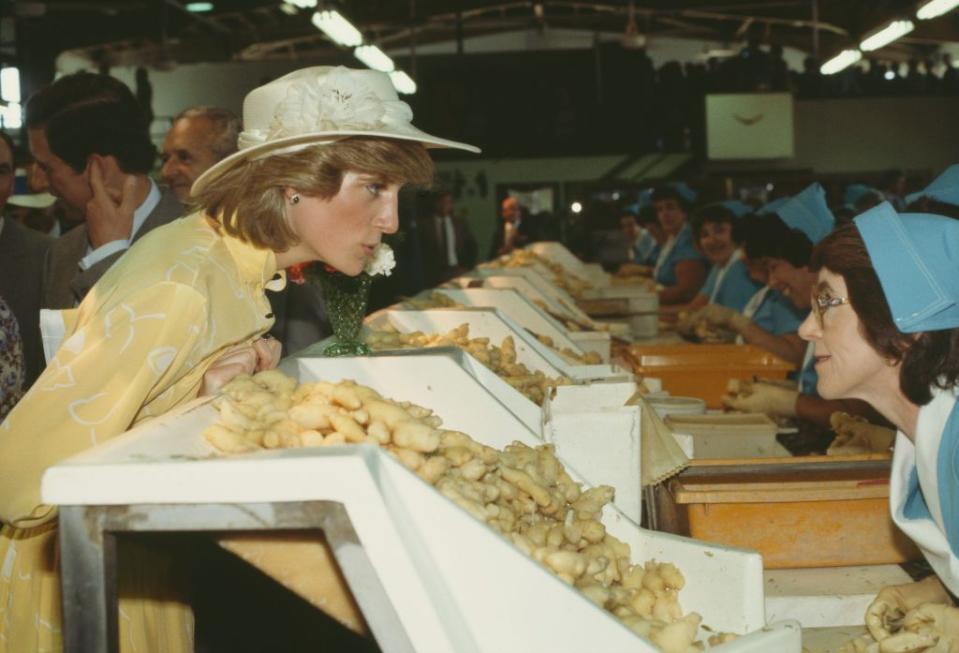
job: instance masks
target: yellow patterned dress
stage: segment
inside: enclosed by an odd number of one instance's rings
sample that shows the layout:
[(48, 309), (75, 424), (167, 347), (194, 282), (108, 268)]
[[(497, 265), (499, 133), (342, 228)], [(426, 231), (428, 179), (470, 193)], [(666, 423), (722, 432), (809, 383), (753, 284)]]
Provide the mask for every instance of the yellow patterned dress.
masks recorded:
[[(286, 277), (277, 273), (274, 254), (219, 233), (203, 214), (194, 214), (155, 230), (136, 243), (106, 274), (83, 301), (54, 360), (0, 426), (0, 653), (20, 653), (62, 650), (62, 639), (55, 508), (40, 504), (40, 485), (43, 472), (55, 463), (119, 435), (138, 422), (165, 412), (196, 397), (206, 368), (226, 349), (259, 338), (274, 323), (264, 289), (282, 288)], [(121, 563), (120, 620), (121, 651), (192, 651), (192, 614), (188, 605), (163, 587), (172, 570), (143, 548)]]

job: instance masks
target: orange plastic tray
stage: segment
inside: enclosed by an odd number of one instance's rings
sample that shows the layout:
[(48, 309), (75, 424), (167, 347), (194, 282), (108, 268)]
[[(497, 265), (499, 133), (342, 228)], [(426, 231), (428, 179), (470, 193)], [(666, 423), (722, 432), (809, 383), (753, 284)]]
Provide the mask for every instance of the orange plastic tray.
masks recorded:
[(653, 346), (633, 345), (628, 348), (628, 355), (635, 373), (661, 379), (664, 389), (677, 396), (697, 397), (703, 399), (709, 408), (721, 408), (720, 400), (730, 379), (750, 379), (757, 377), (772, 379), (785, 379), (788, 373), (795, 369), (793, 365), (766, 351), (750, 345), (663, 345)]
[(844, 473), (806, 472), (793, 478), (770, 477), (755, 479), (737, 478), (735, 473), (722, 477), (679, 478), (670, 482), (669, 492), (681, 517), (681, 533), (698, 539), (732, 546), (756, 549), (761, 553), (765, 568), (800, 568), (899, 563), (919, 557), (917, 549), (892, 521), (889, 513), (888, 478), (874, 474)]

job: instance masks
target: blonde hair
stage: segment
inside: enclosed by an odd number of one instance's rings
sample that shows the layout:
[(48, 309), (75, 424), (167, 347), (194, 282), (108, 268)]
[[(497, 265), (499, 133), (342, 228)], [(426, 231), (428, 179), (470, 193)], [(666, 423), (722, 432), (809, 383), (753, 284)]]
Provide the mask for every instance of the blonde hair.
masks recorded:
[(286, 200), (284, 189), (289, 187), (306, 195), (328, 200), (337, 194), (346, 171), (374, 176), (382, 183), (427, 185), (432, 181), (433, 164), (423, 145), (419, 142), (379, 138), (353, 137), (327, 144), (320, 144), (298, 151), (241, 162), (215, 179), (191, 198), (192, 208), (201, 210), (218, 223), (226, 233), (261, 248), (284, 252), (299, 241), (286, 220)]

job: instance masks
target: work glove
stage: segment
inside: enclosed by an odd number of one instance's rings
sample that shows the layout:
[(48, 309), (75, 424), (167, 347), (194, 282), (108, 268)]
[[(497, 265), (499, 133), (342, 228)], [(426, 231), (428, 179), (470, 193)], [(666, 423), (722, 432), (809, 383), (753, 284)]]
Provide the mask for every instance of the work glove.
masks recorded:
[(697, 319), (708, 322), (711, 326), (727, 328), (739, 333), (750, 323), (750, 319), (741, 313), (735, 310), (722, 305), (713, 303), (705, 306), (697, 312)]
[(931, 576), (921, 581), (894, 586), (886, 587), (880, 591), (865, 613), (865, 625), (875, 640), (881, 643), (900, 627), (907, 613), (923, 604), (934, 603), (951, 604), (950, 597), (937, 577)]
[(921, 651), (928, 653), (959, 653), (959, 608), (940, 603), (923, 603), (906, 614), (902, 622), (902, 630), (879, 642), (879, 653), (909, 653)]
[(649, 266), (632, 263), (623, 263), (619, 268), (616, 274), (621, 277), (640, 276), (647, 277), (651, 277), (653, 272), (653, 268)]
[(896, 437), (895, 431), (891, 429), (872, 424), (858, 416), (851, 416), (843, 412), (834, 412), (830, 418), (830, 425), (837, 435), (827, 450), (827, 455), (846, 455), (864, 453), (879, 453), (889, 451)]
[(750, 384), (742, 384), (739, 394), (725, 394), (721, 400), (724, 406), (731, 409), (748, 413), (763, 413), (770, 416), (791, 417), (796, 416), (796, 404), (799, 393), (796, 389), (789, 388), (763, 382), (758, 382)]
[(677, 317), (676, 328), (677, 332), (683, 335), (692, 335), (697, 322), (696, 317), (699, 311), (681, 311)]

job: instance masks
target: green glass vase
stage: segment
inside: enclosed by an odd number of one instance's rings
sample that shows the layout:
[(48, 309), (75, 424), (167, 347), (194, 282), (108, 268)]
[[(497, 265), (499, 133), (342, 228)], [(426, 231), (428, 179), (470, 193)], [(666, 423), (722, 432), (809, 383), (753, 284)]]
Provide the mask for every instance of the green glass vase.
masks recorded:
[(336, 272), (325, 271), (317, 275), (323, 292), (326, 309), (333, 331), (335, 341), (324, 349), (323, 354), (328, 357), (335, 357), (368, 355), (371, 350), (359, 337), (368, 302), (372, 277), (365, 273), (352, 277)]

